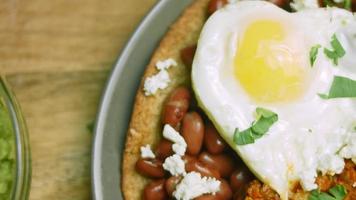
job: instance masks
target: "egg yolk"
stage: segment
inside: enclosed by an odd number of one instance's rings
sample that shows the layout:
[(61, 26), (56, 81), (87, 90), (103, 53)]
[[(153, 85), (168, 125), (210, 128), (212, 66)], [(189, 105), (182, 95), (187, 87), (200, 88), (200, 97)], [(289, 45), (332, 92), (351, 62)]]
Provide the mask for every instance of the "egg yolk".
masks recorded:
[(234, 62), (235, 66), (235, 74), (240, 83), (251, 98), (258, 102), (266, 102), (270, 103), (275, 102), (282, 102), (291, 101), (299, 98), (303, 91), (303, 84), (305, 76), (305, 70), (301, 67), (297, 56), (285, 41), (286, 37), (286, 32), (282, 24), (271, 20), (261, 20), (259, 21), (255, 21), (247, 26), (243, 36), (239, 40), (237, 51)]

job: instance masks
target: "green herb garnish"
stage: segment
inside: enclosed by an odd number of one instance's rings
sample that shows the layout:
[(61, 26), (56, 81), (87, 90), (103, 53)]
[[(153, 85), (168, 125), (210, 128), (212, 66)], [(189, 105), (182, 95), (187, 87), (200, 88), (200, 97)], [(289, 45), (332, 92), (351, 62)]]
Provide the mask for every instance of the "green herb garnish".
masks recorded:
[(351, 0), (344, 0), (344, 8), (348, 10), (351, 10), (352, 2)]
[(241, 145), (250, 144), (254, 143), (255, 139), (255, 138), (251, 130), (252, 129), (246, 129), (245, 131), (239, 132), (239, 130), (240, 129), (236, 128), (234, 134), (234, 141), (237, 145)]
[(334, 34), (330, 43), (333, 49), (329, 50), (331, 49), (324, 48), (324, 53), (328, 58), (332, 60), (335, 65), (338, 65), (338, 59), (343, 57), (345, 54), (346, 53), (344, 49), (341, 44), (337, 38), (335, 34)]
[(318, 44), (312, 47), (311, 48), (309, 55), (310, 61), (311, 66), (313, 67), (314, 63), (315, 63), (316, 57), (318, 53), (319, 48), (321, 48), (321, 45)]
[(333, 61), (334, 65), (338, 65), (338, 57), (336, 53), (335, 52), (328, 49), (324, 48), (324, 54)]
[(329, 94), (319, 94), (320, 97), (324, 99), (341, 98), (352, 98), (356, 97), (356, 81), (348, 78), (346, 77), (339, 76), (335, 76), (332, 83), (331, 87), (329, 91)]
[(344, 186), (340, 185), (336, 185), (327, 192), (329, 193), (323, 192), (318, 191), (320, 190), (313, 190), (309, 196), (308, 200), (344, 200), (344, 199), (346, 196), (347, 192)]
[(251, 127), (245, 130), (240, 132), (238, 128), (235, 129), (234, 136), (234, 142), (238, 145), (243, 145), (250, 144), (254, 143), (256, 139), (261, 138), (264, 134), (268, 132), (269, 128), (277, 121), (278, 121), (278, 115), (275, 113), (269, 110), (262, 108), (258, 107), (257, 109), (256, 107), (257, 120), (252, 123)]
[(333, 7), (335, 4), (330, 0), (324, 0), (324, 4), (325, 4), (329, 7)]

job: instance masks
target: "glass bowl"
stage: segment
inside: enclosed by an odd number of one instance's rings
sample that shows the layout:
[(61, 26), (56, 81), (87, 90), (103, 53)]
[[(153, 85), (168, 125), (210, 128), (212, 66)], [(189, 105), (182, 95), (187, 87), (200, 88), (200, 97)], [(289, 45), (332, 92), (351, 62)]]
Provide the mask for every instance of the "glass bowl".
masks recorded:
[(28, 200), (31, 176), (31, 162), (29, 141), (25, 122), (21, 114), (19, 106), (14, 96), (4, 78), (0, 76), (0, 200)]

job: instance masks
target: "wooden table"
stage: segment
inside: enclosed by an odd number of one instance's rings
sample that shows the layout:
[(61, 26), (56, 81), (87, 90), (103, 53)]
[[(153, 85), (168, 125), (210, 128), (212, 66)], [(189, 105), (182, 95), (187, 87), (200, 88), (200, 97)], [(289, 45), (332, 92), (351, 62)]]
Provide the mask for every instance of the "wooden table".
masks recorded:
[(93, 122), (96, 115), (98, 103), (108, 74), (123, 47), (132, 32), (142, 18), (157, 0), (10, 0), (0, 0), (0, 73), (8, 79), (21, 105), (29, 130), (32, 155), (32, 163), (33, 173), (30, 199), (37, 200), (70, 200), (91, 199), (90, 178), (90, 165), (92, 133), (88, 130), (87, 125)]

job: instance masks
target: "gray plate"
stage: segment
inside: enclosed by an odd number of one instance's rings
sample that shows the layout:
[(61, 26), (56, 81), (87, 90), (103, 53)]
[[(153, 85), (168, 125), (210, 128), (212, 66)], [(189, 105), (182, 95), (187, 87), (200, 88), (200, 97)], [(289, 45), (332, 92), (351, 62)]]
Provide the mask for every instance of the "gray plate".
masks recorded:
[(141, 78), (145, 68), (148, 63), (153, 52), (170, 25), (176, 20), (186, 6), (190, 4), (193, 0), (160, 0), (141, 23), (127, 44), (116, 64), (107, 83), (105, 91), (103, 95), (95, 128), (95, 135), (93, 143), (92, 164), (92, 184), (93, 198), (97, 200), (112, 200), (123, 199), (120, 187), (121, 183), (121, 168), (122, 154), (125, 141), (126, 133), (132, 110), (135, 95)]

